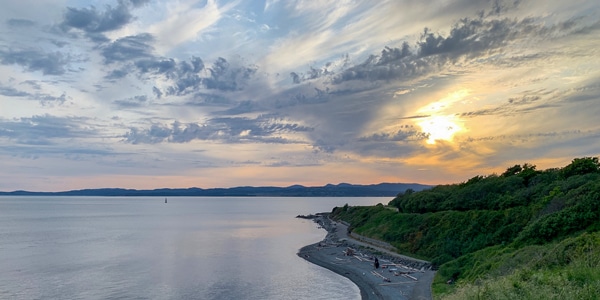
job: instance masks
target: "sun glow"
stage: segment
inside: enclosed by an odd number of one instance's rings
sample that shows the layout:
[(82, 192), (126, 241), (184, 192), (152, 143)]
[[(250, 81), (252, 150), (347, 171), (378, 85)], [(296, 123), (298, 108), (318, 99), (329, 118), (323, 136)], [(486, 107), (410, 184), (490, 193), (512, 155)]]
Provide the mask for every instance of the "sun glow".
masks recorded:
[(423, 114), (428, 115), (419, 122), (417, 124), (428, 137), (427, 142), (429, 144), (435, 144), (438, 140), (452, 141), (454, 134), (464, 129), (460, 125), (460, 123), (455, 114), (450, 111), (455, 104), (461, 103), (470, 94), (470, 90), (463, 89), (452, 93), (447, 94), (447, 96), (437, 101), (424, 106), (416, 112), (419, 114)]
[(441, 140), (452, 141), (454, 134), (462, 129), (457, 123), (454, 116), (433, 116), (427, 118), (417, 124), (422, 128), (422, 129), (428, 136), (427, 144), (435, 144), (436, 140)]

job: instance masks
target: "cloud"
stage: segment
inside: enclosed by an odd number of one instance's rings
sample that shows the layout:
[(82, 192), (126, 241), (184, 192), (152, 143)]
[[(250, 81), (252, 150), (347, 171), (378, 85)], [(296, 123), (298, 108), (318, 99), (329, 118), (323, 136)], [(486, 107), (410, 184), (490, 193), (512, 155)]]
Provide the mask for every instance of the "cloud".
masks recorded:
[(48, 115), (40, 115), (27, 118), (22, 118), (12, 121), (0, 120), (0, 137), (4, 137), (15, 141), (20, 144), (39, 145), (46, 145), (53, 144), (53, 140), (57, 139), (74, 138), (79, 137), (81, 138), (96, 134), (96, 131), (85, 126), (86, 120), (85, 118), (74, 117), (70, 118), (66, 117), (59, 117)]
[(240, 90), (245, 82), (249, 80), (257, 71), (257, 66), (237, 67), (232, 67), (226, 59), (219, 57), (212, 67), (208, 69), (210, 76), (203, 79), (202, 84), (208, 89), (216, 89), (226, 91), (231, 91)]
[(464, 118), (498, 115), (509, 116), (519, 112), (526, 112), (550, 107), (550, 104), (536, 104), (539, 102), (548, 99), (542, 98), (542, 95), (525, 94), (525, 95), (510, 97), (506, 102), (494, 107), (459, 113), (457, 115)]
[(237, 115), (255, 112), (265, 111), (267, 109), (256, 102), (249, 100), (245, 100), (247, 101), (242, 101), (238, 103), (238, 105), (229, 109), (223, 111), (218, 114), (227, 115)]
[(151, 44), (154, 40), (153, 36), (146, 33), (120, 38), (106, 46), (103, 46), (101, 53), (105, 59), (106, 63), (134, 61), (140, 59), (153, 57), (152, 53), (154, 48)]
[(218, 141), (228, 143), (244, 143), (248, 142), (271, 143), (294, 143), (299, 142), (282, 136), (288, 133), (299, 133), (312, 131), (313, 128), (284, 120), (284, 119), (269, 115), (262, 115), (255, 118), (235, 117), (212, 118), (203, 124), (194, 123), (182, 124), (179, 122), (175, 122), (169, 126), (158, 124), (152, 124), (148, 129), (132, 128), (124, 137), (126, 142), (134, 144), (153, 144), (166, 142), (173, 143), (186, 143), (196, 140), (207, 140)]
[(150, 72), (160, 74), (165, 74), (169, 77), (169, 73), (173, 72), (176, 66), (174, 59), (163, 59), (159, 60), (153, 59), (143, 59), (135, 62), (135, 65), (141, 73), (148, 73)]
[(23, 97), (30, 96), (30, 94), (26, 92), (18, 90), (12, 87), (6, 86), (0, 86), (0, 95), (2, 95), (10, 97)]
[(429, 63), (411, 52), (410, 47), (407, 42), (404, 42), (401, 48), (395, 48), (385, 47), (379, 56), (371, 55), (361, 64), (347, 68), (340, 73), (334, 76), (332, 82), (338, 84), (348, 81), (355, 80), (361, 80), (372, 81), (393, 79), (403, 77), (409, 77), (423, 74), (430, 71), (432, 68)]
[[(39, 101), (41, 105), (46, 105), (63, 104), (67, 99), (66, 93), (64, 93), (59, 96), (55, 96), (39, 92), (33, 93), (27, 92), (13, 88), (14, 87), (7, 86), (0, 84), (0, 95), (11, 97), (20, 97)], [(31, 85), (34, 90), (39, 90), (41, 89), (38, 83), (29, 81), (23, 83)]]
[[(39, 143), (4, 146), (0, 146), (0, 153), (10, 154), (13, 158), (16, 157), (37, 160), (44, 156), (44, 157), (53, 156), (59, 156), (67, 159), (71, 161), (74, 160), (81, 160), (81, 156), (95, 156), (114, 157), (121, 154), (110, 149), (95, 149), (89, 146), (90, 145), (78, 146), (69, 145), (68, 147), (63, 147), (55, 145), (55, 144), (38, 142)], [(43, 169), (45, 167), (39, 167), (39, 169)]]
[(120, 0), (116, 6), (106, 5), (104, 11), (99, 11), (94, 5), (87, 8), (79, 8), (67, 7), (62, 24), (63, 29), (68, 30), (72, 28), (81, 30), (87, 33), (92, 37), (98, 37), (98, 34), (123, 28), (126, 25), (133, 21), (134, 17), (131, 13), (131, 8), (139, 7), (149, 2), (149, 0)]
[(121, 108), (133, 108), (142, 107), (148, 104), (149, 100), (147, 96), (145, 95), (138, 95), (140, 96), (135, 96), (130, 98), (118, 100), (113, 101), (113, 105), (114, 104)]
[(185, 61), (176, 62), (175, 60), (171, 59), (150, 58), (137, 61), (135, 65), (141, 74), (148, 74), (161, 75), (168, 85), (161, 93), (168, 95), (174, 95), (181, 96), (199, 92), (205, 90), (214, 90), (228, 92), (239, 91), (243, 89), (256, 73), (258, 69), (256, 65), (240, 66), (236, 64), (232, 64), (224, 58), (220, 57), (211, 65), (206, 68), (202, 59), (198, 57), (192, 57), (189, 62)]
[(301, 73), (291, 72), (290, 75), (293, 83), (298, 84), (305, 81), (317, 79), (323, 77), (334, 74), (334, 72), (328, 69), (333, 64), (329, 62), (324, 65), (326, 66), (321, 68), (309, 67), (309, 70), (306, 71), (306, 73)]
[(357, 140), (360, 142), (372, 142), (391, 141), (395, 142), (414, 141), (424, 140), (428, 139), (428, 134), (421, 131), (415, 130), (412, 125), (405, 130), (400, 129), (394, 133), (376, 133), (369, 136), (361, 137)]
[(302, 78), (301, 77), (298, 73), (294, 72), (291, 72), (290, 75), (291, 79), (292, 77), (292, 82), (296, 84), (298, 84), (302, 82)]
[(12, 27), (31, 27), (35, 25), (36, 23), (33, 21), (25, 19), (9, 19), (6, 24)]
[(236, 102), (222, 95), (214, 93), (202, 92), (196, 92), (184, 105), (195, 106), (207, 106), (226, 107), (235, 103)]
[(578, 103), (592, 101), (600, 99), (600, 78), (592, 78), (586, 81), (582, 85), (565, 92), (565, 94), (561, 102), (568, 103)]
[(589, 27), (571, 20), (550, 26), (545, 26), (541, 20), (533, 18), (526, 18), (519, 20), (506, 18), (500, 19), (480, 17), (476, 18), (464, 18), (453, 25), (449, 34), (445, 36), (425, 28), (414, 48), (406, 41), (398, 48), (385, 46), (380, 55), (371, 55), (362, 63), (344, 70), (333, 76), (332, 83), (340, 84), (346, 81), (357, 80), (373, 81), (399, 79), (409, 79), (441, 70), (447, 64), (453, 64), (460, 58), (466, 59), (470, 62), (475, 62), (479, 59), (488, 57), (493, 53), (504, 54), (503, 48), (508, 47), (514, 41), (528, 37), (534, 39), (555, 38), (562, 35), (575, 34), (583, 29)]
[(465, 18), (453, 25), (450, 33), (446, 36), (433, 32), (429, 29), (425, 28), (418, 43), (418, 56), (423, 57), (437, 55), (450, 60), (454, 60), (462, 56), (472, 59), (487, 55), (491, 51), (509, 46), (514, 41), (518, 39), (528, 37), (540, 39), (557, 37), (555, 35), (567, 34), (572, 33), (577, 26), (575, 21), (568, 21), (550, 26), (545, 25), (542, 20), (534, 18), (513, 19), (505, 18), (500, 19), (492, 18), (485, 18), (480, 16), (479, 18)]
[(122, 68), (120, 69), (115, 69), (110, 71), (104, 78), (110, 80), (115, 80), (120, 79), (126, 77), (129, 73), (127, 69), (126, 68)]
[(129, 0), (128, 2), (132, 4), (135, 7), (140, 7), (145, 5), (151, 2), (151, 0)]
[[(589, 155), (598, 151), (597, 103), (599, 91), (597, 58), (599, 21), (595, 17), (600, 6), (592, 1), (525, 1), (501, 0), (363, 1), (267, 1), (265, 5), (247, 2), (179, 0), (175, 1), (115, 0), (100, 4), (65, 7), (50, 1), (8, 1), (0, 22), (0, 69), (0, 138), (4, 155), (10, 157), (9, 151), (37, 155), (48, 153), (64, 162), (69, 149), (102, 153), (126, 153), (131, 156), (86, 161), (88, 167), (126, 174), (147, 174), (150, 167), (195, 178), (192, 166), (209, 167), (232, 173), (230, 167), (244, 170), (243, 180), (290, 173), (288, 182), (320, 173), (336, 179), (340, 165), (354, 170), (356, 178), (400, 178), (425, 165), (439, 164), (435, 174), (423, 175), (426, 180), (443, 182), (505, 162), (507, 158), (534, 156), (531, 149), (557, 160), (578, 153)], [(426, 144), (431, 136), (418, 123), (438, 117), (452, 118), (461, 129), (449, 140)], [(446, 99), (464, 89), (469, 92), (461, 97)], [(298, 166), (316, 166), (298, 171)], [(264, 166), (282, 166), (277, 170)]]
[(67, 27), (70, 27), (82, 30), (86, 32), (96, 33), (109, 31), (121, 28), (122, 27), (131, 21), (132, 17), (127, 6), (121, 4), (114, 8), (108, 5), (105, 12), (98, 12), (95, 7), (85, 8), (80, 9), (69, 7), (65, 15), (63, 25)]
[(45, 52), (40, 49), (16, 50), (10, 49), (8, 50), (0, 50), (0, 63), (7, 65), (15, 64), (24, 67), (26, 70), (31, 72), (40, 71), (45, 75), (62, 75), (66, 72), (66, 68), (70, 62), (70, 57), (61, 52)]
[[(222, 12), (215, 0), (208, 0), (205, 6), (201, 8), (194, 7), (196, 3), (192, 1), (182, 2), (168, 10), (168, 18), (149, 27), (148, 31), (157, 38), (159, 51), (162, 53), (167, 53), (172, 49), (183, 43), (194, 39), (202, 32), (218, 22), (222, 16)], [(229, 8), (222, 8), (226, 10)]]

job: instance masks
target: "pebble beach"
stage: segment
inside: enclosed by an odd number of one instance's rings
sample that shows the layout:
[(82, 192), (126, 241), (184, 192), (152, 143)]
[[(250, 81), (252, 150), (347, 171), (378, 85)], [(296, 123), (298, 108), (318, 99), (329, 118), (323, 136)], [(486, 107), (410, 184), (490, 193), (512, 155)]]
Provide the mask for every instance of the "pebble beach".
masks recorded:
[(322, 241), (301, 248), (298, 252), (299, 256), (310, 262), (330, 270), (349, 279), (359, 287), (362, 299), (432, 299), (431, 286), (435, 273), (428, 262), (397, 254), (387, 247), (358, 240), (348, 235), (347, 225), (330, 220), (327, 213), (321, 213), (302, 218), (310, 218), (328, 233)]

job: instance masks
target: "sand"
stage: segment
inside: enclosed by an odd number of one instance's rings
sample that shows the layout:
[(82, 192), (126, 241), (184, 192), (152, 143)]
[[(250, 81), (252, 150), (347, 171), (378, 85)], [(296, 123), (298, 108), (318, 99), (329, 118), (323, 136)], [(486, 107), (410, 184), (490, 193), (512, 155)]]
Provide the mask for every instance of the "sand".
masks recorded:
[[(309, 217), (329, 232), (323, 241), (299, 249), (298, 255), (310, 262), (328, 269), (349, 279), (359, 287), (362, 299), (432, 299), (431, 292), (431, 285), (435, 273), (431, 268), (431, 263), (398, 254), (385, 248), (361, 242), (348, 236), (346, 225), (329, 220), (327, 212)], [(379, 268), (375, 268), (375, 257), (379, 263)]]

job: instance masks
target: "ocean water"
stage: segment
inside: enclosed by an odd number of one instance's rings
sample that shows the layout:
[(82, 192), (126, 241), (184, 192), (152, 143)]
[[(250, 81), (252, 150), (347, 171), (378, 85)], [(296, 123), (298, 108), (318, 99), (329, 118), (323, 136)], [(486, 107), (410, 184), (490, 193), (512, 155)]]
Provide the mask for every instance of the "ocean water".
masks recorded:
[(0, 197), (0, 299), (360, 299), (359, 290), (350, 280), (307, 262), (296, 255), (298, 249), (323, 238), (326, 233), (309, 220), (297, 219), (295, 215), (329, 211), (335, 206), (387, 203), (389, 198), (349, 198), (171, 197), (166, 205), (161, 197)]

